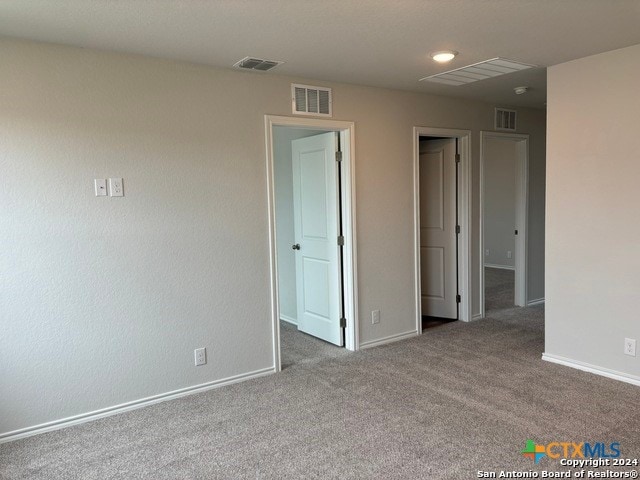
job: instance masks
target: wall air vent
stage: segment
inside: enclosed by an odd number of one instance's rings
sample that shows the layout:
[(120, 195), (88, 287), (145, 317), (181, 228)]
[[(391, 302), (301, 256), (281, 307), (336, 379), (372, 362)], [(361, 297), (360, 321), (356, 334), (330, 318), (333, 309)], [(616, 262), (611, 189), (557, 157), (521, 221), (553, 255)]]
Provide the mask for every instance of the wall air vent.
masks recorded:
[(419, 80), (455, 86), (462, 85), (527, 69), (536, 67), (532, 65), (497, 57), (495, 58), (449, 71), (425, 77)]
[(496, 130), (515, 132), (516, 130), (516, 121), (517, 113), (515, 110), (511, 110), (502, 108), (495, 108), (495, 116), (494, 125)]
[(313, 86), (297, 84), (292, 84), (292, 110), (293, 114), (316, 116), (321, 116), (332, 117), (332, 93), (331, 88)]
[(268, 71), (274, 68), (279, 65), (285, 63), (281, 61), (273, 61), (261, 59), (253, 57), (246, 57), (241, 60), (237, 62), (234, 66), (235, 67), (243, 69), (261, 71)]

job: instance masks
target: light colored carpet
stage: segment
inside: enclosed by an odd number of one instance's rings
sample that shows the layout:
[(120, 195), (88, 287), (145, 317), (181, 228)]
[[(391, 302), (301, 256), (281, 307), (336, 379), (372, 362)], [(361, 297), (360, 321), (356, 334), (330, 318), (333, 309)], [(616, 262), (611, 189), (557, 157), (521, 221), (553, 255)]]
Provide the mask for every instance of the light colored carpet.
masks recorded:
[(486, 312), (514, 307), (514, 300), (515, 272), (511, 270), (498, 269), (489, 267), (485, 267), (485, 308)]
[(640, 458), (638, 387), (541, 361), (543, 346), (543, 306), (498, 311), (492, 318), (471, 323), (455, 322), (430, 330), (413, 339), (318, 361), (292, 365), (283, 372), (46, 434), (0, 445), (0, 476), (4, 479), (322, 479), (472, 479), (478, 469), (536, 470), (557, 468), (558, 464), (544, 458), (538, 467), (520, 454), (528, 438), (540, 443), (555, 441), (620, 441), (623, 458)]
[(282, 368), (284, 369), (297, 364), (305, 364), (317, 362), (327, 358), (337, 357), (350, 353), (344, 348), (339, 347), (311, 336), (299, 331), (296, 326), (281, 320), (280, 325), (281, 355), (281, 360)]

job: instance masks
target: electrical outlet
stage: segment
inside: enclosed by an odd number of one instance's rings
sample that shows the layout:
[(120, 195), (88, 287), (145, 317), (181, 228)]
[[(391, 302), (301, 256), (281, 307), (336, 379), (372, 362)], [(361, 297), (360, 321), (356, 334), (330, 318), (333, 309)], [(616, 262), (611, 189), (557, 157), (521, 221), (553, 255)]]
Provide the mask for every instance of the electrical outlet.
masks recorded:
[(487, 249), (485, 251), (485, 256), (488, 256), (486, 257), (490, 256), (490, 251), (491, 250)]
[(373, 312), (372, 310), (371, 318), (372, 324), (376, 324), (380, 323), (380, 310), (374, 310)]
[(206, 354), (206, 348), (199, 348), (194, 350), (195, 364), (195, 366), (199, 366), (204, 365), (207, 363)]
[(633, 339), (625, 338), (624, 345), (624, 353), (627, 355), (636, 357), (636, 339)]
[(123, 187), (123, 179), (121, 178), (109, 178), (110, 195), (111, 197), (124, 196)]
[(507, 251), (507, 258), (510, 259), (512, 258), (512, 251)]

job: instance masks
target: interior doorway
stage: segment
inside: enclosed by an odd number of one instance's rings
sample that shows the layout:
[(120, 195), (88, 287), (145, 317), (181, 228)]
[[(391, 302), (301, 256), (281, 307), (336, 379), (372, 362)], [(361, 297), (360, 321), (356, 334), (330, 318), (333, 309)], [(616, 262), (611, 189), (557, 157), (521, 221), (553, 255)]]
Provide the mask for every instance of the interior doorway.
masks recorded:
[(458, 283), (457, 266), (458, 262), (457, 239), (457, 197), (458, 141), (454, 138), (421, 137), (419, 149), (420, 186), (420, 237), (421, 301), (423, 326), (432, 325), (437, 321), (457, 320), (459, 315), (458, 308)]
[(414, 132), (414, 192), (416, 283), (416, 328), (419, 333), (425, 328), (454, 320), (471, 321), (470, 220), (470, 131), (422, 127), (415, 127)]
[(480, 159), (481, 181), (481, 206), (480, 210), (481, 222), (480, 248), (481, 268), (481, 309), (483, 317), (489, 312), (520, 306), (527, 306), (527, 222), (528, 200), (528, 135), (491, 132), (481, 133), (481, 155)]
[(267, 116), (266, 123), (271, 262), (273, 338), (274, 346), (274, 363), (277, 370), (291, 365), (329, 356), (337, 356), (348, 350), (358, 349), (356, 319), (353, 166), (353, 123)]

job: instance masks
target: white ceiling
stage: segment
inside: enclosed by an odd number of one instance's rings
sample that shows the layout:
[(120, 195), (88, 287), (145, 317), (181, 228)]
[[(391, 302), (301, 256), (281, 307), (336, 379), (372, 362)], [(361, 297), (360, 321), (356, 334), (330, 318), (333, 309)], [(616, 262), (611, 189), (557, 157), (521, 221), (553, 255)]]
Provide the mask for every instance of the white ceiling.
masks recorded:
[[(545, 67), (594, 54), (640, 43), (640, 0), (216, 0), (1, 0), (0, 5), (0, 35), (93, 48), (150, 55), (226, 67), (248, 55), (287, 62), (266, 75), (279, 73), (328, 80), (479, 99), (510, 105), (543, 107), (545, 100)], [(498, 56), (543, 67), (460, 86), (437, 85), (418, 81), (422, 77)], [(447, 66), (435, 64), (428, 56), (429, 51), (455, 49), (461, 54)], [(512, 88), (521, 85), (531, 86), (531, 92), (516, 97)]]

